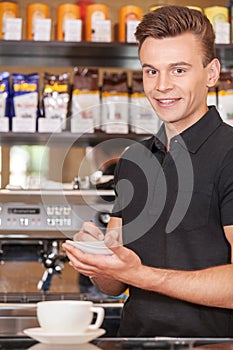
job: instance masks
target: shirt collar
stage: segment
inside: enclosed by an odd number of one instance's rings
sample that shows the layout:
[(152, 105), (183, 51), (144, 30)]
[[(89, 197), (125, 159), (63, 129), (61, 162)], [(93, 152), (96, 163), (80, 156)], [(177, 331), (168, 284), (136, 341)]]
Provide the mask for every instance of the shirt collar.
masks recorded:
[[(174, 138), (176, 138), (180, 144), (186, 147), (188, 151), (192, 153), (196, 153), (199, 148), (208, 138), (223, 122), (218, 112), (215, 107), (216, 106), (211, 106), (206, 114), (194, 124), (190, 127), (182, 132), (179, 137), (175, 136)], [(167, 140), (164, 123), (156, 135), (154, 141), (154, 146), (158, 149), (163, 151), (166, 147)]]

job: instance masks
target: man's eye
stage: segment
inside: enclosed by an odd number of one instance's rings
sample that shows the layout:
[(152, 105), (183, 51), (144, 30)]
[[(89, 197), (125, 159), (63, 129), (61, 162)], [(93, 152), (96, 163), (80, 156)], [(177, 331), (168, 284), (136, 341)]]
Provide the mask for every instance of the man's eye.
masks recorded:
[(149, 69), (148, 71), (147, 69), (147, 74), (150, 75), (154, 75), (158, 72), (157, 71), (153, 69)]
[(185, 70), (181, 68), (178, 68), (174, 70), (175, 73), (180, 74), (184, 73), (185, 71)]

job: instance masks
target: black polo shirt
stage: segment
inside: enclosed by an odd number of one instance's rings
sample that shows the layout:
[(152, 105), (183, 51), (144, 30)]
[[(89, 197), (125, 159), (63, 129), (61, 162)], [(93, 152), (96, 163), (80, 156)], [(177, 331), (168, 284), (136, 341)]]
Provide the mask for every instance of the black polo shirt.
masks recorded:
[[(123, 238), (124, 244), (136, 252), (140, 257), (143, 264), (160, 268), (183, 270), (196, 270), (218, 265), (229, 264), (231, 260), (230, 246), (225, 237), (223, 229), (224, 225), (233, 225), (233, 128), (223, 122), (215, 108), (211, 107), (207, 113), (196, 123), (182, 133), (171, 139), (169, 152), (166, 152), (166, 137), (163, 125), (157, 135), (141, 143), (135, 143), (125, 151), (118, 163), (116, 171), (116, 199), (113, 211), (113, 216), (121, 217), (123, 222)], [(130, 286), (130, 295), (123, 309), (120, 331), (121, 336), (135, 337), (156, 336), (205, 337), (224, 337), (233, 336), (233, 310), (202, 306), (182, 301), (153, 292), (143, 290)]]

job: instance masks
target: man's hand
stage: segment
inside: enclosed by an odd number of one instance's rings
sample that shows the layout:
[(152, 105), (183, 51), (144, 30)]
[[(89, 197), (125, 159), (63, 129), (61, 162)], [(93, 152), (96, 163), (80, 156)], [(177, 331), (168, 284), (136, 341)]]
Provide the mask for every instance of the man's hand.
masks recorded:
[(103, 233), (94, 223), (90, 222), (85, 222), (79, 232), (76, 233), (73, 238), (74, 241), (89, 241), (102, 240), (104, 239), (104, 235)]
[[(103, 234), (92, 222), (86, 222), (78, 233), (74, 236), (74, 240), (83, 241), (87, 241), (104, 240), (106, 245), (113, 251), (114, 255), (94, 255), (85, 253), (71, 245), (66, 243), (62, 245), (66, 250), (67, 255), (70, 260), (70, 265), (75, 269), (84, 275), (92, 277), (92, 281), (97, 288), (108, 295), (114, 295), (116, 296), (122, 294), (128, 286), (128, 283), (121, 282), (121, 280), (128, 280), (127, 273), (127, 269), (129, 269), (134, 259), (129, 255), (131, 254), (135, 257), (136, 267), (137, 264), (141, 265), (140, 259), (132, 252), (122, 246), (122, 221), (118, 218), (111, 218), (107, 228), (105, 236)], [(121, 277), (121, 270), (123, 274)]]
[(105, 243), (109, 249), (113, 251), (114, 255), (98, 255), (88, 254), (83, 252), (69, 244), (65, 243), (64, 242), (63, 246), (66, 250), (67, 255), (70, 260), (70, 265), (81, 273), (88, 276), (97, 277), (101, 276), (101, 278), (105, 277), (109, 279), (112, 279), (120, 281), (124, 283), (129, 284), (136, 276), (138, 269), (142, 266), (140, 258), (131, 250), (122, 246), (121, 242), (119, 242), (119, 233), (116, 231), (108, 231), (105, 237)]

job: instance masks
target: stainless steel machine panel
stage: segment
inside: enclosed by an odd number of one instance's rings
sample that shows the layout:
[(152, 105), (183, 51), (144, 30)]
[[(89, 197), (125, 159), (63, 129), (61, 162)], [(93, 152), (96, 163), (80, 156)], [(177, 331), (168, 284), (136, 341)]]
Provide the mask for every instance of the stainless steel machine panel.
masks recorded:
[[(22, 329), (38, 326), (35, 311), (35, 305), (40, 300), (72, 298), (78, 299), (83, 298), (90, 299), (90, 295), (81, 295), (79, 285), (78, 274), (75, 270), (67, 268), (68, 259), (62, 246), (62, 242), (68, 238), (72, 238), (74, 234), (80, 229), (84, 221), (93, 221), (104, 231), (108, 222), (113, 203), (114, 195), (113, 191), (72, 190), (68, 191), (18, 191), (0, 190), (0, 251), (1, 273), (0, 316), (0, 338), (9, 335), (15, 336), (22, 335)], [(96, 298), (95, 303), (102, 302), (106, 305), (106, 314), (104, 326), (108, 329), (108, 333), (116, 332), (119, 322), (121, 307), (116, 300), (117, 306), (108, 307), (109, 301)]]
[(105, 229), (112, 207), (112, 203), (111, 199), (115, 199), (112, 191), (92, 191), (88, 190), (84, 191), (14, 191), (0, 190), (0, 239), (13, 238), (19, 238), (50, 237), (52, 238), (65, 236), (72, 237), (73, 233), (78, 231), (81, 227), (84, 221), (94, 221), (100, 228)]

